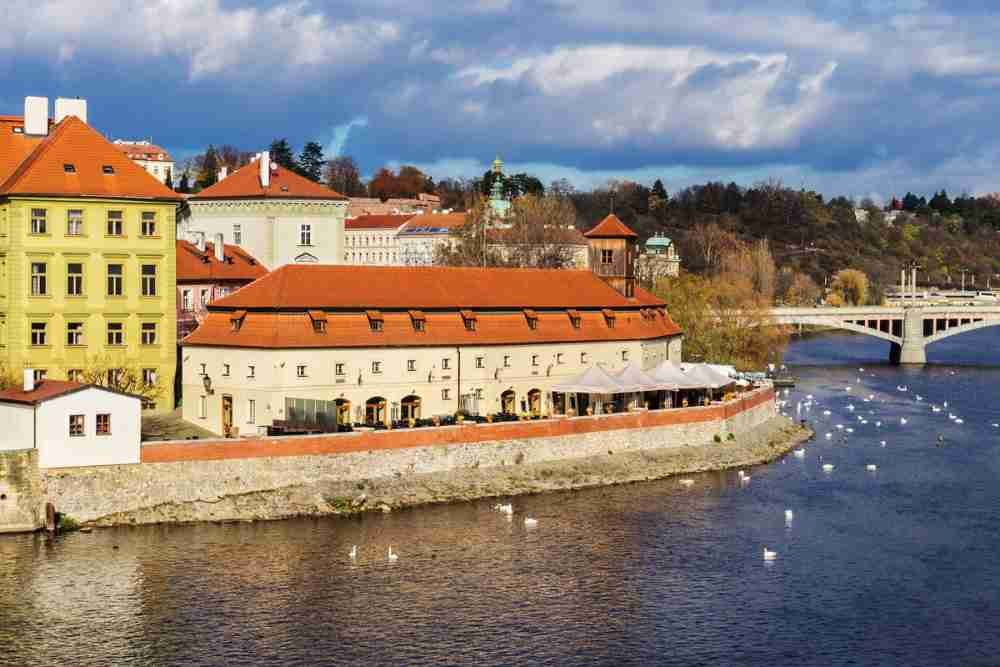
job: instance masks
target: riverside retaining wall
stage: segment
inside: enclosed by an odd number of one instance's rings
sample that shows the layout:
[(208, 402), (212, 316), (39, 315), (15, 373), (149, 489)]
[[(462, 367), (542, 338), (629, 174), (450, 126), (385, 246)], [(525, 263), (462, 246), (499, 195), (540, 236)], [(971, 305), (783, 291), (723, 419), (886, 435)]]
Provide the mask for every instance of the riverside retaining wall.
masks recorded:
[(44, 526), (45, 514), (44, 508), (45, 504), (40, 473), (37, 463), (37, 452), (33, 450), (18, 450), (16, 451), (0, 451), (0, 533), (13, 532), (30, 532)]
[[(143, 464), (41, 471), (46, 497), (59, 511), (84, 522), (122, 523), (243, 518), (279, 518), (289, 513), (286, 505), (254, 502), (242, 515), (238, 500), (269, 492), (281, 493), (331, 482), (359, 482), (359, 489), (372, 480), (392, 479), (507, 466), (518, 466), (591, 457), (600, 455), (713, 445), (715, 437), (749, 432), (776, 417), (773, 391), (761, 390), (735, 401), (711, 407), (644, 412), (533, 422), (459, 426), (431, 429), (321, 436), (156, 444), (143, 447)], [(323, 513), (323, 503), (309, 501), (310, 513)], [(184, 506), (199, 506), (198, 511), (177, 511)]]

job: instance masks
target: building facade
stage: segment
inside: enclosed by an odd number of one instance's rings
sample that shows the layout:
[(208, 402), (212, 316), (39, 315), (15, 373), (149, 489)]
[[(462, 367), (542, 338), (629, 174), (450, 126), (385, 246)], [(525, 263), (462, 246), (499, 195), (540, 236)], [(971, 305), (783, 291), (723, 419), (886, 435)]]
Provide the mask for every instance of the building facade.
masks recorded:
[(440, 209), (441, 199), (435, 194), (421, 193), (413, 198), (390, 198), (384, 201), (378, 198), (350, 197), (347, 216), (353, 218), (365, 216), (408, 215), (434, 212)]
[(637, 259), (636, 269), (637, 277), (641, 285), (652, 287), (660, 280), (664, 278), (678, 276), (681, 262), (674, 243), (669, 237), (658, 234), (646, 240), (644, 253), (640, 254)]
[(137, 141), (115, 140), (114, 145), (130, 159), (156, 178), (169, 187), (173, 188), (174, 161), (168, 152), (161, 147), (144, 140)]
[(399, 266), (430, 266), (434, 264), (438, 247), (454, 243), (453, 233), (455, 229), (466, 223), (466, 213), (437, 213), (414, 216), (397, 232), (397, 240), (399, 251)]
[(513, 413), (544, 415), (565, 413), (568, 400), (549, 388), (597, 364), (614, 371), (636, 361), (648, 369), (667, 359), (681, 361), (681, 332), (668, 316), (665, 303), (635, 287), (621, 291), (590, 271), (521, 269), (286, 266), (210, 306), (207, 319), (184, 343), (184, 418), (217, 433), (230, 435), (260, 432), (320, 408), (342, 423), (369, 424), (453, 414), (461, 409), (474, 414)]
[(140, 368), (144, 380), (161, 388), (160, 397), (147, 408), (173, 409), (173, 380), (176, 363), (175, 298), (175, 212), (180, 198), (126, 156), (85, 122), (85, 106), (62, 114), (57, 100), (55, 121), (48, 121), (48, 101), (43, 98), (28, 98), (25, 117), (0, 117), (0, 262), (0, 359), (14, 369), (33, 367), (40, 377), (77, 379), (86, 367)]
[(178, 240), (176, 255), (177, 313), (177, 336), (179, 341), (192, 332), (204, 318), (209, 304), (225, 296), (267, 274), (267, 270), (263, 265), (238, 246), (223, 244), (219, 241), (206, 242), (200, 237), (195, 243), (183, 240)]
[(221, 233), (224, 243), (239, 246), (270, 269), (296, 263), (340, 264), (344, 262), (344, 223), (348, 200), (338, 193), (298, 175), (272, 162), (267, 152), (263, 152), (249, 164), (237, 170), (212, 186), (189, 198), (190, 216), (180, 224), (179, 238), (193, 238), (197, 233), (212, 240)]
[(388, 266), (401, 265), (403, 260), (400, 250), (399, 233), (408, 221), (416, 216), (412, 215), (366, 215), (355, 218), (350, 218), (345, 221), (345, 240), (344, 263), (355, 265), (377, 265)]

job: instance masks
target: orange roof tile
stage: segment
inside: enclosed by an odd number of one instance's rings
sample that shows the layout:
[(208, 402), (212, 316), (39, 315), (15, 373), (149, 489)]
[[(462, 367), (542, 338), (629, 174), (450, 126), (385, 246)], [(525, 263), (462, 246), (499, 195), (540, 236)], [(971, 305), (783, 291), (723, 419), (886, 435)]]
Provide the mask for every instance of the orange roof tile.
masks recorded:
[[(21, 162), (34, 150), (44, 137), (24, 135), (23, 130), (23, 118), (16, 116), (0, 116), (0, 185), (4, 182), (14, 171)], [(14, 131), (18, 128), (22, 131)]]
[(634, 299), (628, 299), (588, 270), (447, 267), (337, 266), (288, 264), (283, 266), (237, 292), (213, 303), (211, 307), (222, 309), (240, 308), (255, 309), (410, 310), (508, 309), (627, 308), (646, 306), (666, 306), (662, 301), (638, 288)]
[(261, 183), (259, 175), (259, 159), (255, 159), (222, 180), (191, 197), (191, 201), (221, 199), (249, 199), (272, 198), (342, 200), (348, 199), (336, 191), (301, 176), (273, 162), (268, 187), (264, 188)]
[(149, 161), (159, 161), (168, 162), (172, 161), (170, 154), (160, 146), (151, 143), (145, 144), (123, 143), (116, 142), (112, 145), (132, 159), (132, 156), (137, 156), (133, 159), (141, 159)]
[(389, 229), (395, 229), (399, 227), (404, 223), (414, 217), (414, 213), (404, 215), (365, 215), (345, 220), (345, 231)]
[(536, 344), (544, 343), (646, 340), (678, 335), (681, 331), (669, 317), (643, 318), (637, 310), (620, 313), (614, 328), (609, 327), (601, 311), (581, 312), (580, 328), (575, 328), (563, 312), (540, 312), (534, 329), (527, 324), (523, 313), (487, 313), (479, 315), (475, 331), (468, 330), (458, 312), (427, 313), (424, 330), (419, 336), (414, 336), (412, 320), (408, 312), (385, 313), (380, 331), (373, 331), (364, 312), (329, 314), (325, 333), (317, 333), (308, 314), (304, 312), (250, 312), (240, 330), (233, 331), (226, 312), (211, 312), (196, 330), (183, 340), (185, 345), (251, 348), (350, 348), (475, 345)]
[(584, 233), (583, 236), (589, 238), (638, 238), (638, 235), (624, 224), (616, 215), (610, 214), (590, 230)]
[[(129, 159), (99, 133), (75, 116), (69, 116), (53, 127), (47, 137), (41, 139), (0, 185), (0, 195), (20, 195), (86, 197), (105, 197), (121, 199), (180, 201), (181, 197)], [(109, 166), (114, 173), (104, 174), (104, 166)], [(73, 165), (73, 172), (67, 172), (65, 165)], [(21, 143), (22, 152), (25, 144)]]
[(248, 253), (238, 246), (224, 244), (224, 261), (220, 262), (214, 255), (214, 243), (206, 243), (206, 252), (201, 252), (194, 244), (180, 239), (177, 243), (176, 260), (176, 282), (181, 283), (190, 282), (245, 281), (250, 282), (267, 274), (267, 269)]
[(33, 391), (25, 392), (20, 386), (0, 391), (0, 403), (15, 403), (29, 405), (36, 405), (54, 398), (85, 389), (90, 385), (66, 381), (44, 379), (36, 383)]

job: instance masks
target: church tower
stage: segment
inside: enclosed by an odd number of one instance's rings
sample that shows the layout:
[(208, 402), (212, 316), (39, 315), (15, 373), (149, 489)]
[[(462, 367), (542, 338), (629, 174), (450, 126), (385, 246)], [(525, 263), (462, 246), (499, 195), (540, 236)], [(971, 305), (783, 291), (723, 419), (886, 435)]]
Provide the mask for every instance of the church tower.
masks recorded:
[(589, 263), (592, 271), (627, 298), (634, 298), (636, 284), (635, 269), (638, 253), (638, 235), (630, 229), (612, 213), (583, 235), (588, 239), (589, 253)]

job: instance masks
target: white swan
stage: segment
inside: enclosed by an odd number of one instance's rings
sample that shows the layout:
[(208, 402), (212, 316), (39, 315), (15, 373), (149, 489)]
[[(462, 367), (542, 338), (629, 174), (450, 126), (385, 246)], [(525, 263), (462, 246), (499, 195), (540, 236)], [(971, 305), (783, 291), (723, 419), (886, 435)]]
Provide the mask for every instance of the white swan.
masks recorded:
[(964, 420), (960, 418), (956, 418), (954, 421), (955, 424), (964, 424)]
[(827, 464), (823, 464), (822, 469), (823, 471), (828, 473), (833, 471), (834, 470), (834, 466), (833, 464), (825, 463)]
[(853, 433), (854, 431), (854, 429), (849, 427), (844, 430), (848, 433)]
[(902, 425), (906, 425), (908, 422), (906, 418), (905, 417), (901, 417), (900, 420), (900, 424)]
[(837, 424), (836, 427), (837, 430), (843, 430), (844, 428), (845, 427), (841, 424)]
[(849, 404), (846, 406), (849, 411), (853, 411), (855, 410), (855, 406), (853, 404)]
[(537, 519), (531, 518), (524, 518), (524, 526), (527, 528), (532, 528), (537, 527), (538, 523)]
[(881, 421), (876, 421), (875, 424), (876, 428), (881, 427), (882, 423)]
[(867, 464), (866, 466), (866, 470), (870, 472), (874, 472), (877, 471), (877, 465), (873, 464)]
[(793, 453), (796, 458), (804, 458), (805, 454), (805, 449), (799, 448), (801, 449), (796, 449)]
[(768, 550), (765, 546), (763, 552), (763, 559), (766, 561), (774, 561), (777, 557), (777, 552)]
[(824, 410), (823, 415), (825, 416), (829, 416), (831, 415), (831, 411), (829, 410)]
[(794, 518), (794, 514), (793, 510), (789, 509), (786, 509), (784, 514), (786, 522), (791, 522)]
[(832, 439), (832, 433), (828, 432), (825, 436), (826, 439)]
[(357, 557), (357, 545), (352, 545), (352, 548), (350, 549), (349, 556), (354, 561)]
[(392, 549), (391, 544), (388, 549), (388, 561), (391, 562), (396, 562), (398, 559), (398, 554), (394, 553)]
[(880, 441), (880, 446), (884, 448), (885, 448), (887, 444), (885, 440), (881, 440), (883, 441)]

